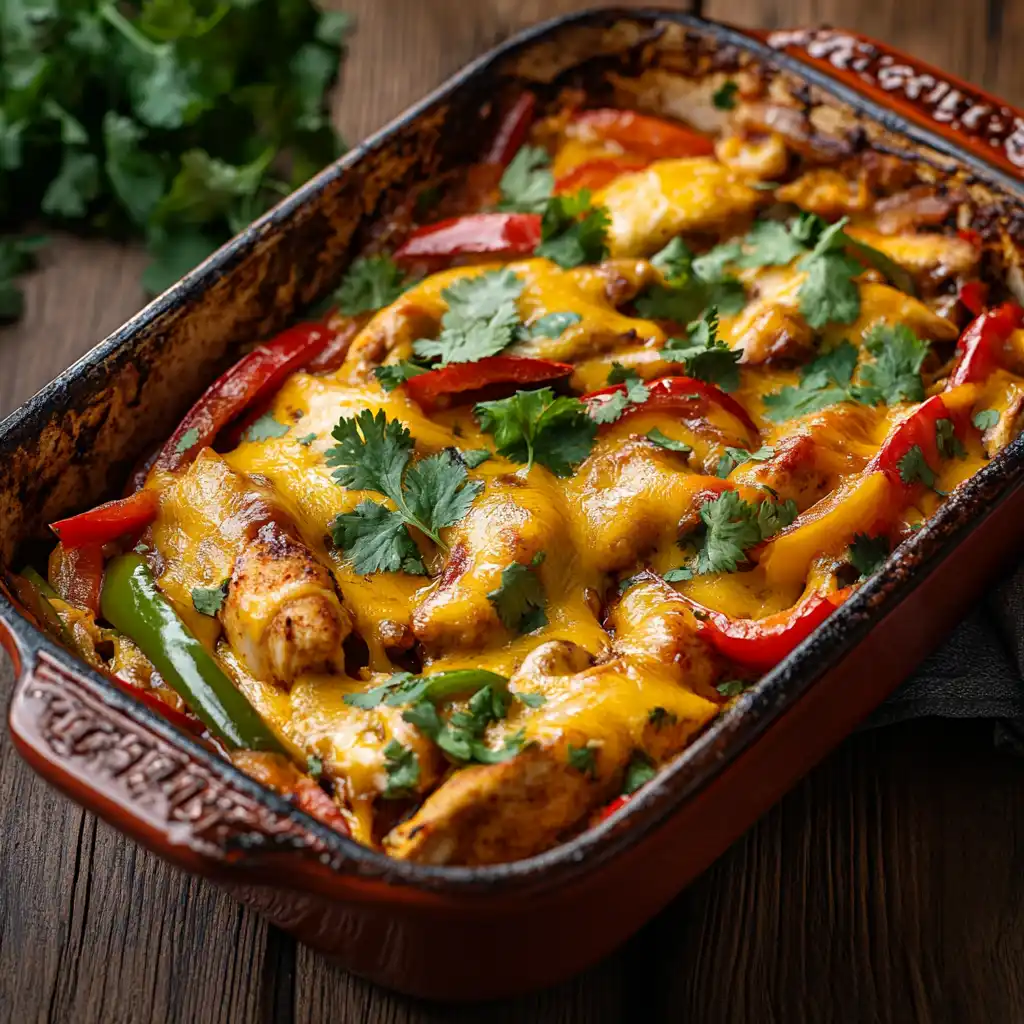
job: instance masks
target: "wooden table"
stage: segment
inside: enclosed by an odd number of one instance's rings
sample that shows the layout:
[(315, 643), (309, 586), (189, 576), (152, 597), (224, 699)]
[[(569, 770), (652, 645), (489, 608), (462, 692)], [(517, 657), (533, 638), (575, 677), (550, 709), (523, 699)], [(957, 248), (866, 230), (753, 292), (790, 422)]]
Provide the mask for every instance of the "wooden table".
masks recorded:
[[(355, 979), (242, 908), (205, 881), (184, 877), (53, 793), (20, 762), (5, 735), (0, 740), (0, 1020), (93, 1022), (240, 1021), (424, 1022), (437, 1019), (582, 1024), (616, 1021), (992, 1021), (1024, 1021), (1024, 761), (993, 750), (990, 724), (930, 722), (859, 734), (846, 743), (629, 944), (591, 971), (549, 992), (486, 1007), (427, 1007)], [(581, 0), (346, 0), (359, 22), (336, 114), (348, 138), (358, 140), (479, 52), (537, 19), (589, 5)], [(912, 1), (861, 5), (849, 0), (708, 0), (702, 13), (725, 20), (776, 27), (824, 22), (866, 31), (1024, 104), (1024, 4)], [(5, 414), (140, 306), (140, 252), (63, 238), (29, 284), (27, 317), (0, 335), (0, 415)]]

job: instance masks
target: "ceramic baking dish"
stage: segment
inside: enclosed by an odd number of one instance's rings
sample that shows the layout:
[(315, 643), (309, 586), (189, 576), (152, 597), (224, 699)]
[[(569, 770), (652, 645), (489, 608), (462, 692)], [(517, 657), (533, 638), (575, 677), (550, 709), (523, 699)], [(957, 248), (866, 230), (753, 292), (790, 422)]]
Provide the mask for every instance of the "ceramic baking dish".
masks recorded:
[[(438, 868), (389, 859), (331, 831), (212, 754), (41, 635), (0, 595), (0, 635), (18, 674), (8, 720), (14, 740), (25, 759), (52, 784), (170, 862), (212, 878), (304, 941), (338, 957), (346, 967), (385, 985), (429, 997), (483, 998), (548, 984), (588, 965), (625, 939), (699, 873), (872, 709), (940, 642), (983, 589), (1017, 555), (1024, 502), (1024, 441), (1018, 439), (947, 501), (930, 523), (892, 556), (887, 566), (623, 809), (574, 840), (528, 860), (481, 868)], [(531, 88), (545, 104), (565, 85), (581, 86), (595, 102), (623, 104), (621, 88), (655, 66), (688, 71), (753, 63), (814, 104), (840, 109), (858, 120), (870, 145), (900, 147), (912, 159), (964, 170), (990, 194), (992, 217), (1020, 216), (1018, 168), (1024, 165), (1024, 118), (964, 83), (860, 37), (830, 30), (750, 34), (673, 11), (582, 13), (534, 28), (491, 52), (282, 203), (67, 370), (0, 426), (0, 562), (11, 564), (44, 535), (44, 524), (116, 493), (144, 447), (163, 437), (240, 345), (273, 332), (334, 286), (348, 262), (412, 184), (476, 160), (505, 99)]]

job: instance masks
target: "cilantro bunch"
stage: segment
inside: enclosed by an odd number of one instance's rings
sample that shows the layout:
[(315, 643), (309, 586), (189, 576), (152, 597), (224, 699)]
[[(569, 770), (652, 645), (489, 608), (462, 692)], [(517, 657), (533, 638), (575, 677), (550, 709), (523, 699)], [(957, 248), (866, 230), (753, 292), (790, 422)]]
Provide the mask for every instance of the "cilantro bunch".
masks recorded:
[(354, 511), (338, 515), (330, 524), (334, 542), (352, 562), (356, 572), (364, 574), (402, 571), (423, 576), (426, 572), (418, 547), (408, 529), (412, 526), (443, 548), (439, 530), (460, 521), (483, 488), (482, 481), (469, 481), (466, 466), (456, 453), (446, 450), (409, 464), (415, 446), (409, 430), (398, 420), (388, 420), (382, 410), (376, 414), (364, 409), (355, 418), (342, 418), (331, 433), (338, 443), (326, 452), (327, 464), (335, 468), (333, 478), (345, 487), (379, 492), (393, 502), (393, 509), (372, 500), (362, 501)]
[(698, 573), (735, 572), (739, 566), (748, 560), (747, 552), (757, 544), (770, 538), (794, 521), (797, 515), (797, 507), (793, 501), (778, 502), (767, 498), (755, 505), (742, 499), (737, 491), (725, 491), (713, 500), (704, 502), (700, 514), (705, 533), (697, 552), (695, 568)]
[[(117, 4), (110, 0), (11, 0), (0, 5), (0, 231), (11, 232), (26, 218), (40, 214), (59, 225), (121, 238), (144, 237), (153, 260), (142, 281), (149, 291), (159, 291), (339, 153), (340, 143), (329, 121), (325, 96), (336, 75), (348, 18), (337, 12), (322, 13), (308, 0), (148, 0), (135, 4)], [(7, 297), (5, 311), (17, 313), (15, 301)], [(0, 295), (12, 291), (0, 281)]]
[(711, 307), (733, 316), (742, 309), (746, 300), (744, 287), (738, 278), (727, 272), (727, 265), (741, 253), (738, 244), (719, 246), (702, 256), (695, 257), (684, 241), (676, 237), (651, 258), (651, 262), (662, 274), (666, 284), (651, 286), (635, 299), (634, 304), (638, 312), (646, 318), (684, 324), (698, 319)]
[(665, 360), (682, 364), (687, 375), (716, 385), (727, 393), (739, 387), (740, 379), (738, 364), (742, 354), (730, 348), (719, 336), (719, 320), (717, 308), (711, 307), (701, 319), (687, 325), (687, 339), (669, 338), (661, 354)]

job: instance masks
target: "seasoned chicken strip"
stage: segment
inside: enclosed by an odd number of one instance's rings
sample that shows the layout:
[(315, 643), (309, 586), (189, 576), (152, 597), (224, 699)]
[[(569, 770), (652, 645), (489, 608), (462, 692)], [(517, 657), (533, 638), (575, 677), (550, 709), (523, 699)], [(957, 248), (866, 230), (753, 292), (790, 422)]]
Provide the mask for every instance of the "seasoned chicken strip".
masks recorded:
[(697, 634), (695, 621), (684, 602), (667, 586), (650, 576), (627, 592), (611, 621), (619, 631), (615, 656), (605, 663), (571, 675), (545, 676), (542, 669), (571, 670), (581, 661), (563, 647), (528, 660), (512, 680), (512, 687), (543, 692), (547, 701), (537, 709), (522, 709), (504, 724), (505, 733), (523, 728), (529, 745), (517, 756), (500, 764), (472, 766), (459, 771), (430, 796), (414, 816), (394, 829), (384, 841), (394, 857), (434, 864), (485, 864), (524, 858), (549, 846), (593, 809), (616, 795), (630, 759), (639, 751), (659, 765), (674, 755), (718, 712), (717, 702), (694, 692), (686, 683), (705, 688), (713, 670)]

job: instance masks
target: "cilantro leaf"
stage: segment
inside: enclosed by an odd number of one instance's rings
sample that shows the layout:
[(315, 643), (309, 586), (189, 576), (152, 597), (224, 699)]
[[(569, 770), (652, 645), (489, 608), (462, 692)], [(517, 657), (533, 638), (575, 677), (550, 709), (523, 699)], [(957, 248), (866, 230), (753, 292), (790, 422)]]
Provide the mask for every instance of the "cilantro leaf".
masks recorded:
[(694, 258), (692, 262), (693, 272), (700, 278), (706, 281), (720, 281), (726, 274), (726, 268), (737, 261), (742, 256), (742, 249), (739, 242), (730, 242), (717, 245), (707, 252)]
[(589, 413), (594, 422), (600, 424), (605, 424), (613, 422), (620, 418), (627, 408), (632, 405), (643, 404), (649, 396), (649, 390), (637, 375), (625, 377), (625, 388), (606, 397), (603, 401), (589, 403)]
[(272, 413), (268, 412), (258, 418), (246, 429), (243, 436), (245, 441), (256, 442), (263, 441), (273, 438), (279, 438), (285, 436), (289, 431), (289, 426), (281, 423), (275, 419)]
[(826, 252), (805, 257), (801, 267), (807, 271), (807, 277), (801, 285), (799, 291), (799, 310), (811, 328), (820, 329), (832, 322), (843, 324), (853, 323), (860, 314), (860, 294), (854, 279), (864, 270), (857, 261), (840, 252)]
[(626, 367), (614, 360), (605, 382), (609, 385), (613, 385), (628, 382), (634, 382), (642, 380), (640, 376), (635, 369)]
[(769, 266), (785, 266), (806, 252), (805, 246), (781, 222), (768, 220), (755, 223), (744, 239), (744, 250), (736, 261), (737, 265), (746, 268)]
[(716, 690), (723, 696), (729, 698), (738, 696), (747, 690), (751, 684), (747, 681), (737, 679), (733, 679), (722, 682), (716, 685)]
[(934, 472), (925, 459), (923, 451), (920, 445), (914, 445), (908, 451), (898, 462), (899, 475), (902, 481), (909, 485), (919, 482), (930, 488), (934, 487), (936, 477)]
[(797, 514), (795, 503), (791, 500), (781, 503), (765, 499), (756, 506), (742, 499), (736, 491), (725, 491), (715, 499), (704, 502), (700, 514), (706, 532), (697, 554), (696, 571), (702, 574), (716, 572), (735, 572), (738, 566), (747, 560), (747, 551), (762, 541), (768, 539), (795, 519)]
[(651, 257), (650, 262), (660, 271), (667, 282), (671, 284), (684, 280), (690, 276), (692, 271), (693, 256), (692, 252), (681, 237), (675, 237), (662, 249)]
[(993, 428), (999, 421), (999, 414), (997, 410), (993, 409), (983, 409), (975, 413), (972, 418), (973, 425), (979, 430), (983, 431)]
[(363, 709), (371, 709), (381, 705), (396, 706), (407, 703), (414, 703), (423, 697), (429, 685), (428, 679), (418, 677), (408, 672), (399, 672), (393, 674), (384, 682), (365, 691), (348, 693), (343, 696), (344, 703)]
[(558, 476), (568, 476), (577, 464), (589, 455), (598, 425), (591, 419), (586, 405), (576, 398), (556, 397), (550, 387), (534, 391), (520, 391), (509, 398), (476, 404), (474, 411), (482, 430), (494, 436), (499, 453), (514, 462), (526, 464), (526, 473), (536, 461)]
[(542, 693), (536, 692), (524, 692), (518, 691), (509, 691), (515, 699), (527, 707), (534, 709), (543, 706), (546, 702), (546, 698)]
[(402, 295), (406, 288), (405, 275), (387, 254), (358, 258), (351, 265), (334, 294), (340, 312), (347, 316), (376, 311), (390, 305)]
[(41, 207), (43, 213), (57, 217), (72, 219), (84, 217), (92, 200), (96, 198), (100, 190), (99, 162), (94, 154), (84, 152), (70, 147), (66, 151), (58, 174), (50, 183), (42, 198)]
[(742, 354), (731, 349), (718, 336), (719, 321), (716, 307), (710, 307), (703, 319), (689, 324), (687, 329), (688, 339), (670, 338), (660, 355), (668, 361), (682, 363), (687, 375), (715, 384), (726, 392), (735, 390), (739, 385), (738, 362)]
[(966, 450), (955, 432), (954, 422), (946, 417), (935, 421), (935, 425), (937, 448), (941, 458), (965, 458), (967, 454)]
[(373, 371), (375, 378), (385, 392), (391, 392), (413, 377), (428, 372), (429, 368), (408, 360), (401, 360), (396, 363), (377, 366)]
[(860, 579), (864, 580), (873, 575), (882, 567), (890, 552), (890, 547), (888, 539), (881, 535), (873, 537), (862, 533), (857, 533), (847, 551), (847, 560), (860, 575)]
[(187, 452), (197, 444), (200, 436), (198, 428), (192, 427), (187, 430), (176, 443), (174, 448), (175, 454), (181, 455)]
[(502, 569), (499, 587), (487, 594), (487, 598), (494, 607), (502, 624), (511, 631), (522, 634), (529, 633), (547, 624), (547, 617), (545, 611), (546, 600), (542, 584), (534, 568), (538, 563), (535, 558), (533, 566), (516, 562)]
[(689, 454), (693, 451), (692, 447), (683, 442), (670, 437), (663, 433), (658, 427), (653, 428), (645, 435), (647, 439), (659, 447), (685, 455)]
[(669, 321), (680, 324), (685, 324), (699, 317), (708, 305), (707, 291), (695, 278), (672, 287), (657, 285), (652, 286), (634, 300), (634, 304), (640, 315), (648, 319)]
[(752, 452), (742, 448), (726, 447), (724, 452), (721, 456), (716, 471), (716, 475), (723, 479), (729, 476), (733, 469), (740, 465), (749, 461), (766, 461), (775, 455), (775, 449), (770, 446), (764, 445)]
[(554, 186), (554, 176), (550, 169), (550, 157), (543, 148), (525, 145), (520, 147), (502, 175), (499, 185), (501, 196), (498, 206), (498, 210), (543, 213)]
[(842, 341), (838, 346), (822, 354), (802, 369), (800, 383), (796, 386), (786, 386), (779, 393), (763, 396), (766, 417), (774, 422), (780, 422), (817, 411), (843, 401), (858, 400), (858, 394), (850, 384), (857, 365), (858, 355), (857, 349), (847, 341)]
[(635, 792), (654, 778), (657, 772), (651, 759), (641, 751), (635, 751), (627, 765), (622, 788), (623, 795), (629, 795)]
[(516, 302), (525, 284), (512, 270), (504, 268), (457, 281), (440, 293), (449, 306), (441, 321), (442, 331), (436, 340), (422, 339), (414, 342), (413, 349), (416, 355), (424, 359), (440, 358), (441, 365), (473, 361), (497, 354), (514, 340), (519, 321)]
[(523, 327), (520, 332), (521, 340), (542, 338), (556, 339), (560, 337), (566, 329), (582, 321), (581, 315), (575, 312), (566, 311), (548, 313), (540, 318), (528, 327)]
[(734, 80), (728, 79), (713, 93), (712, 98), (713, 105), (718, 109), (723, 110), (733, 110), (736, 106), (736, 95), (738, 91), (738, 85)]
[(377, 491), (397, 502), (401, 495), (402, 476), (412, 454), (414, 443), (409, 431), (399, 420), (388, 420), (383, 410), (375, 414), (368, 410), (363, 410), (353, 418), (341, 418), (332, 431), (332, 436), (338, 443), (326, 452), (328, 466), (337, 467), (332, 475), (336, 482), (352, 489)]
[(439, 529), (453, 525), (466, 515), (472, 503), (484, 488), (482, 481), (468, 481), (466, 467), (452, 451), (446, 450), (416, 461), (405, 474), (405, 506), (414, 523), (436, 541)]
[(494, 454), (488, 449), (483, 448), (479, 449), (464, 450), (460, 452), (461, 459), (468, 469), (472, 469), (477, 467), (492, 458)]
[(606, 235), (610, 220), (607, 210), (602, 207), (590, 207), (590, 191), (584, 189), (574, 195), (552, 196), (545, 205), (541, 225), (542, 240), (535, 250), (536, 256), (548, 258), (566, 270), (586, 263), (598, 263), (608, 255)]
[(202, 587), (193, 588), (191, 592), (193, 606), (198, 613), (214, 618), (220, 610), (227, 596), (230, 580), (225, 578), (219, 586), (206, 588)]
[(665, 725), (672, 725), (676, 724), (678, 720), (676, 715), (667, 711), (664, 707), (658, 706), (654, 706), (648, 713), (648, 721), (654, 728), (659, 729)]
[(387, 785), (382, 795), (387, 800), (409, 796), (418, 784), (420, 779), (420, 769), (418, 757), (414, 750), (406, 747), (397, 740), (392, 739), (384, 748), (385, 766)]
[(307, 773), (315, 780), (319, 780), (323, 773), (323, 763), (321, 758), (315, 755), (307, 755)]
[(588, 746), (577, 747), (570, 743), (567, 748), (567, 761), (570, 767), (594, 781), (597, 777), (596, 754), (595, 748)]
[(683, 582), (693, 579), (694, 574), (693, 570), (688, 567), (678, 567), (668, 570), (664, 573), (662, 578), (668, 583)]
[(925, 398), (925, 390), (921, 375), (921, 368), (929, 350), (928, 342), (918, 339), (910, 328), (903, 324), (894, 325), (877, 324), (865, 336), (865, 348), (876, 357), (875, 362), (865, 365), (861, 372), (861, 378), (869, 388), (875, 389), (883, 402), (890, 405), (903, 401), (919, 402)]
[(316, 433), (310, 433), (296, 439), (297, 443), (305, 447), (311, 446), (318, 436)]
[(715, 247), (708, 253), (695, 258), (681, 238), (675, 238), (650, 260), (662, 273), (667, 283), (653, 286), (633, 300), (638, 312), (644, 317), (685, 323), (698, 318), (712, 305), (727, 315), (737, 314), (743, 307), (747, 298), (741, 281), (725, 272), (726, 266), (740, 255), (740, 247), (734, 243)]
[(353, 512), (340, 514), (331, 522), (330, 528), (334, 542), (351, 561), (356, 572), (363, 575), (379, 572), (394, 572), (403, 571), (412, 575), (425, 575), (426, 571), (419, 550), (408, 531), (406, 521), (401, 512), (390, 510), (375, 502), (367, 500), (360, 503)]

